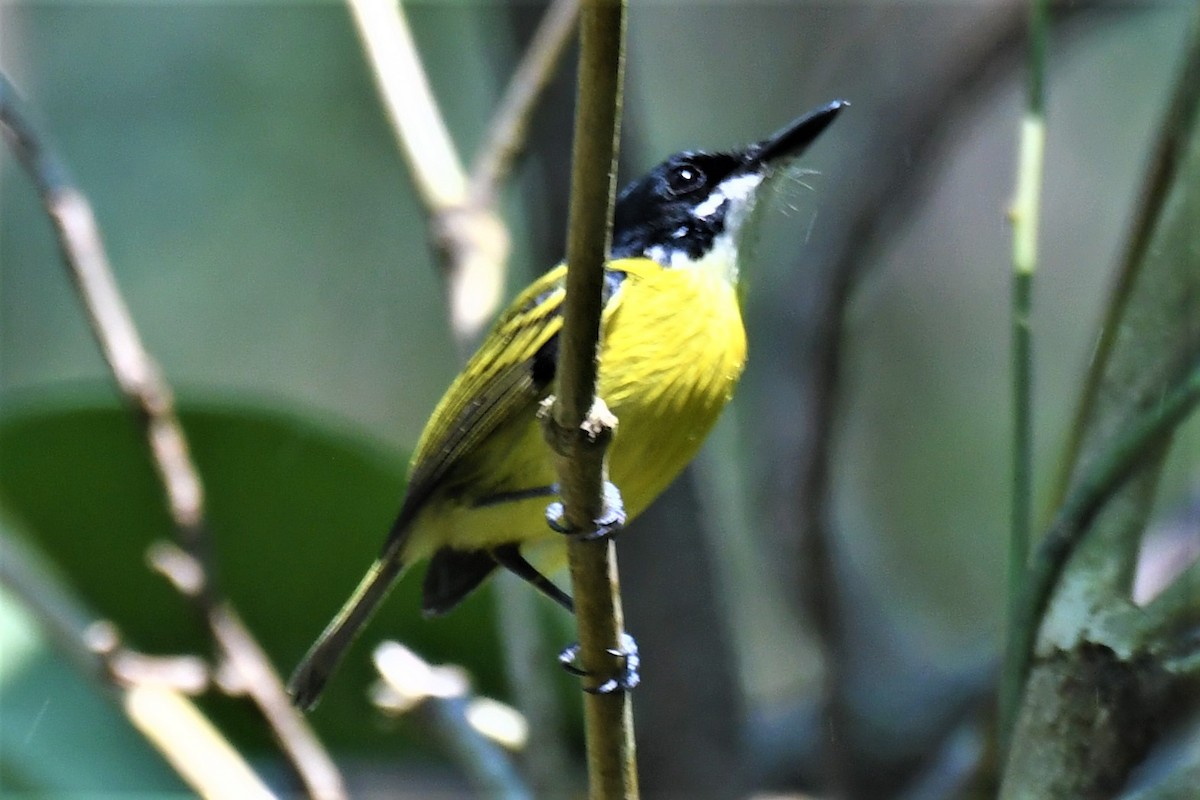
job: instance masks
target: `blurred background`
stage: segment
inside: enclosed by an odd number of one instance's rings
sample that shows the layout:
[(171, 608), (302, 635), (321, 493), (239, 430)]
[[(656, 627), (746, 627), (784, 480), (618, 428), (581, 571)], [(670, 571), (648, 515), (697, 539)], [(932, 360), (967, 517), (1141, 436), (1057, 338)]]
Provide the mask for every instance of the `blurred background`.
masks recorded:
[[(1022, 100), (1023, 6), (1009, 2), (693, 3), (652, 1), (630, 8), (622, 183), (679, 149), (739, 146), (836, 97), (852, 101), (765, 213), (744, 291), (752, 357), (740, 391), (696, 465), (619, 542), (628, 624), (642, 646), (644, 684), (634, 699), (647, 796), (729, 797), (820, 788), (824, 752), (850, 752), (860, 796), (947, 797), (981, 753), (1002, 631), (1009, 483), (1009, 205)], [(348, 12), (336, 2), (229, 4), (12, 2), (0, 5), (0, 67), (14, 80), (94, 205), (117, 277), (148, 347), (173, 385), (206, 486), (221, 575), (232, 600), (285, 676), (375, 555), (400, 501), (407, 459), (429, 411), (460, 367), (422, 209), (383, 113)], [(208, 653), (207, 633), (186, 604), (144, 561), (145, 546), (171, 532), (150, 465), (92, 338), (36, 194), (7, 151), (0, 155), (0, 507), (94, 613), (112, 619), (140, 651)], [(1184, 2), (1062, 5), (1050, 41), (1046, 179), (1035, 307), (1037, 488), (1044, 513), (1156, 125), (1173, 82), (1192, 5)], [(10, 596), (0, 594), (0, 787), (37, 793), (182, 791), (181, 785), (95, 686), (69, 668)], [(481, 693), (511, 697), (490, 588), (444, 620), (422, 621), (414, 577), (399, 587), (350, 656), (312, 721), (360, 797), (382, 786), (426, 796), (470, 796), (461, 775), (412, 718), (386, 719), (368, 703), (373, 643), (395, 637), (431, 661), (464, 664)], [(468, 161), (543, 7), (536, 2), (406, 3), (416, 42), (453, 137)], [(562, 255), (574, 80), (571, 53), (534, 119), (528, 150), (502, 200), (513, 239), (509, 295)], [(261, 724), (241, 703), (213, 695), (202, 702), (234, 743), (287, 792), (289, 777)], [(1200, 427), (1194, 419), (1177, 443), (1158, 495), (1164, 515), (1184, 505), (1200, 484)], [(582, 786), (575, 683), (547, 669), (567, 712), (561, 727), (574, 761), (558, 792)], [(536, 609), (552, 646), (571, 640), (569, 621), (540, 599)], [(830, 543), (835, 585), (809, 570), (813, 541)], [(829, 741), (819, 698), (832, 687), (839, 734)], [(832, 627), (812, 618), (815, 596), (836, 606)]]

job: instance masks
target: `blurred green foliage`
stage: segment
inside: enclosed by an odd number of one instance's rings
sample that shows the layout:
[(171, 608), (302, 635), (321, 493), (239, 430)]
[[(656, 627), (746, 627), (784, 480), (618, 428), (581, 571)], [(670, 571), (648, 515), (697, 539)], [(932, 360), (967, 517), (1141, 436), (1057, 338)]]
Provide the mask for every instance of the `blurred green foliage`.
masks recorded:
[[(0, 663), (0, 702), (6, 722), (0, 725), (0, 785), (8, 796), (95, 796), (99, 793), (177, 796), (183, 792), (182, 782), (153, 749), (126, 721), (116, 706), (88, 679), (37, 638), (37, 622), (27, 615), (10, 595), (0, 593), (0, 648), (5, 653)], [(24, 658), (16, 658), (17, 636), (27, 637), (32, 651)]]
[[(402, 465), (363, 442), (315, 427), (301, 419), (250, 406), (213, 406), (184, 409), (183, 423), (194, 445), (194, 456), (206, 482), (208, 507), (221, 584), (283, 674), (287, 673), (360, 577), (390, 520), (403, 487)], [(145, 563), (146, 547), (172, 533), (139, 433), (125, 410), (77, 401), (31, 403), (24, 411), (8, 409), (0, 420), (0, 472), (6, 476), (0, 502), (36, 534), (36, 544), (53, 557), (72, 586), (98, 615), (117, 621), (132, 646), (153, 653), (209, 652), (208, 634), (190, 606)], [(417, 615), (419, 580), (401, 582), (393, 599), (374, 621), (314, 719), (335, 746), (381, 745), (376, 728), (361, 724), (369, 708), (363, 689), (373, 679), (369, 643), (384, 637), (399, 638), (435, 662), (450, 659), (469, 667), (485, 692), (501, 692), (492, 621), (484, 593), (475, 598), (460, 612), (430, 626)], [(223, 701), (213, 709), (235, 741), (258, 751), (269, 743), (259, 720), (240, 704)]]

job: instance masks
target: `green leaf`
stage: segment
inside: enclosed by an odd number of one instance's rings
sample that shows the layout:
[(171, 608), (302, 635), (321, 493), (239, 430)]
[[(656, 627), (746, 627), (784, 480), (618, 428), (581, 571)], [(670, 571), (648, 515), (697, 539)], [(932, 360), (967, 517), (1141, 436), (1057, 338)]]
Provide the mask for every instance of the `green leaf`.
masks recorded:
[[(256, 406), (224, 402), (195, 403), (181, 401), (181, 417), (203, 480), (221, 584), (284, 678), (343, 601), (380, 548), (404, 491), (403, 460), (332, 426)], [(0, 413), (0, 504), (20, 521), (93, 610), (116, 623), (133, 647), (152, 653), (211, 653), (208, 633), (190, 605), (145, 564), (145, 550), (152, 541), (171, 538), (172, 530), (143, 442), (129, 412), (110, 403), (108, 391), (6, 400)], [(428, 623), (419, 616), (419, 573), (401, 582), (346, 660), (312, 721), (331, 747), (396, 751), (395, 733), (382, 730), (366, 696), (375, 675), (369, 656), (374, 643), (395, 637), (433, 662), (452, 661), (467, 666), (482, 691), (496, 693), (503, 687), (487, 593), (480, 593), (448, 618)], [(264, 727), (244, 702), (210, 696), (203, 705), (237, 747), (266, 750), (272, 746)]]

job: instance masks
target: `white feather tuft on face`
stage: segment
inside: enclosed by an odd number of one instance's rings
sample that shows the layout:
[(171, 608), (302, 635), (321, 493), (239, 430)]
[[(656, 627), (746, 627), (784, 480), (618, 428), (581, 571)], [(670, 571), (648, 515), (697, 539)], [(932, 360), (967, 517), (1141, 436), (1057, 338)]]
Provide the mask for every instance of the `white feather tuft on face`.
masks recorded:
[[(724, 209), (724, 229), (714, 240), (709, 250), (699, 260), (693, 260), (685, 250), (657, 244), (646, 252), (647, 256), (666, 267), (674, 269), (692, 269), (717, 275), (731, 283), (736, 283), (738, 276), (738, 242), (742, 227), (752, 211), (756, 192), (766, 176), (762, 173), (747, 173), (728, 179), (714, 190), (711, 195), (693, 209), (692, 214), (696, 219), (706, 220)], [(687, 234), (687, 227), (680, 227), (675, 233), (676, 239)]]
[(718, 212), (727, 200), (734, 205), (729, 211), (734, 214), (738, 214), (739, 206), (751, 198), (764, 177), (761, 173), (747, 173), (727, 180), (718, 186), (706, 200), (695, 207), (692, 215), (699, 219), (705, 219)]

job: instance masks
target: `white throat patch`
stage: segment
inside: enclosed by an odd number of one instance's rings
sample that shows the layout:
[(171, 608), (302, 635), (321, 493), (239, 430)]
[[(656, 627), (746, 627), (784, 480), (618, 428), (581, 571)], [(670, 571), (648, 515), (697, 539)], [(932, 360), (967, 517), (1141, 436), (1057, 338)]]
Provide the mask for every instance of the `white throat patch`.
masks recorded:
[(669, 250), (660, 245), (650, 249), (646, 254), (653, 260), (670, 269), (689, 269), (714, 275), (729, 283), (736, 283), (738, 278), (738, 251), (736, 234), (726, 230), (717, 236), (709, 250), (698, 260), (693, 260), (684, 250)]

